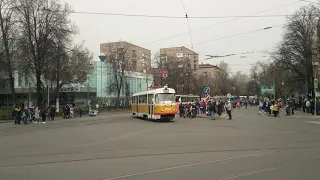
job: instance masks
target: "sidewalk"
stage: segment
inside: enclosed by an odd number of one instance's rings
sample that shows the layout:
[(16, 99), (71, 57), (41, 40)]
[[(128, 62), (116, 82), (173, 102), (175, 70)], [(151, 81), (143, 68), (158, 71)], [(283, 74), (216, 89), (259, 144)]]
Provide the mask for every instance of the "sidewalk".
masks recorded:
[[(287, 116), (286, 113), (286, 112), (285, 108), (281, 108), (280, 115), (279, 113), (278, 117), (289, 117), (296, 118), (303, 117), (318, 118), (320, 119), (320, 115), (313, 115), (310, 113), (305, 113), (301, 110), (296, 110), (294, 111), (294, 115)], [(261, 115), (266, 116), (275, 116), (272, 114), (266, 113), (265, 111), (261, 110), (260, 110), (257, 112)]]
[[(104, 111), (99, 114), (103, 115), (119, 114), (124, 113), (131, 113), (131, 110), (115, 110), (111, 111)], [(77, 119), (81, 117), (70, 118), (68, 119), (64, 119), (63, 116), (57, 116), (54, 121), (67, 120)], [(15, 121), (11, 120), (0, 120), (0, 124), (5, 123), (12, 123)], [(88, 113), (86, 113), (81, 116), (83, 117), (89, 117)], [(47, 120), (48, 122), (48, 119)]]

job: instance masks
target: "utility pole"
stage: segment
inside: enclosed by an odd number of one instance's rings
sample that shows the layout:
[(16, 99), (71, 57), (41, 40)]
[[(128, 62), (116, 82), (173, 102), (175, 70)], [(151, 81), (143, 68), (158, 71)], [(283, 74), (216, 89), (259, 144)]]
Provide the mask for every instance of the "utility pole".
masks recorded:
[(60, 63), (61, 59), (60, 60), (61, 55), (60, 50), (60, 37), (57, 38), (59, 38), (58, 41), (58, 54), (56, 70), (56, 112), (59, 113), (59, 108), (60, 110), (59, 106), (60, 104), (59, 100), (60, 101), (59, 93), (60, 79), (59, 71), (58, 71), (60, 67)]
[(28, 84), (28, 106), (30, 109), (31, 105), (31, 86), (29, 82)]
[(48, 98), (47, 96), (47, 107), (51, 106), (50, 105), (50, 96), (49, 83), (47, 83), (47, 92), (48, 90), (47, 94)]
[(87, 106), (90, 98), (90, 86), (88, 77), (88, 73), (86, 76), (87, 76), (86, 80), (87, 78)]

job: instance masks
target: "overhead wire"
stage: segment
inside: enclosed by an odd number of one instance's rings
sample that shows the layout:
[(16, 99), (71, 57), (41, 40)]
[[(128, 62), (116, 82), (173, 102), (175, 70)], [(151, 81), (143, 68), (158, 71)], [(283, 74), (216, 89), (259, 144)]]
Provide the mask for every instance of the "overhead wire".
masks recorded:
[(311, 1), (305, 0), (300, 0), (302, 1), (311, 3), (320, 5), (320, 3), (318, 2)]
[(284, 25), (285, 24), (279, 24), (281, 25), (270, 26), (263, 28), (255, 30), (245, 32), (232, 35), (222, 37), (214, 39), (204, 41), (192, 44), (194, 45), (192, 46), (197, 45), (203, 44), (216, 41), (229, 38), (243, 35), (254, 33), (267, 30), (277, 27)]
[[(228, 23), (242, 19), (247, 17), (242, 16), (244, 17), (241, 17), (229, 20), (214, 24), (200, 28), (194, 30), (191, 32), (197, 32), (206, 29), (214, 27)], [(247, 15), (248, 16), (252, 16), (263, 13), (271, 11), (277, 9), (292, 5), (302, 2), (302, 0), (300, 0), (290, 3), (279, 6), (265, 10), (254, 13)], [(142, 45), (152, 44), (158, 42), (169, 39), (180, 36), (188, 34), (188, 32), (184, 32), (186, 33), (182, 33), (170, 36), (156, 40), (141, 44)]]
[(188, 31), (191, 43), (191, 48), (193, 51), (193, 43), (191, 31), (190, 24), (188, 17), (188, 14), (184, 3), (183, 0), (180, 0), (182, 4), (185, 14), (185, 19), (186, 17), (188, 27)]
[[(133, 17), (152, 18), (159, 18), (178, 19), (186, 19), (186, 17), (187, 16), (175, 16), (155, 15), (137, 14), (133, 14), (115, 13), (111, 13), (95, 12), (75, 11), (72, 12), (72, 14), (79, 14), (96, 15), (115, 16)], [(286, 17), (292, 16), (293, 15), (285, 14), (271, 14), (269, 15), (236, 15), (216, 16), (188, 16), (187, 18), (192, 19), (219, 19), (238, 18), (259, 18)]]
[(205, 61), (218, 58), (222, 58), (234, 56), (243, 55), (257, 53), (263, 53), (269, 51), (267, 50), (254, 50), (256, 51), (251, 51), (239, 53), (232, 53), (224, 55), (205, 55), (209, 57), (203, 60), (199, 60), (201, 61)]

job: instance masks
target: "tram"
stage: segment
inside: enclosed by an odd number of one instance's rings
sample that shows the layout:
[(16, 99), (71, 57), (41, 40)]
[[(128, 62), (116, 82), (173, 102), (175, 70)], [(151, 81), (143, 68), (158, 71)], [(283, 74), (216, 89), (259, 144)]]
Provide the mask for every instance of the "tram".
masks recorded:
[(200, 96), (194, 95), (190, 94), (192, 95), (178, 95), (174, 96), (176, 97), (176, 102), (178, 103), (182, 103), (183, 105), (187, 104), (194, 103), (197, 101), (199, 101), (200, 103), (201, 98)]
[(166, 86), (162, 88), (156, 89), (143, 92), (136, 93), (132, 95), (132, 103), (131, 105), (132, 113), (134, 117), (138, 117), (146, 119), (150, 119), (158, 121), (170, 121), (174, 119), (176, 114), (178, 113), (179, 107), (178, 103), (175, 102), (175, 90)]

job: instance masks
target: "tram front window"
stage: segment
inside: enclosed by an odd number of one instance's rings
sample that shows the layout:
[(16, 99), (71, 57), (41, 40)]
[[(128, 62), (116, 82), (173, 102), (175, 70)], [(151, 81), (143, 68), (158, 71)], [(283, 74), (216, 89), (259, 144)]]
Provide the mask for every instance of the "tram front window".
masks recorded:
[(171, 93), (164, 93), (162, 94), (156, 94), (155, 101), (157, 103), (169, 101), (171, 102), (175, 102), (175, 94)]

